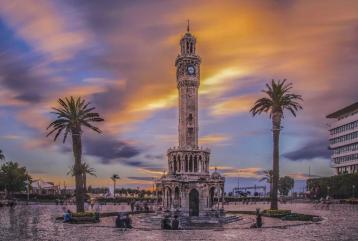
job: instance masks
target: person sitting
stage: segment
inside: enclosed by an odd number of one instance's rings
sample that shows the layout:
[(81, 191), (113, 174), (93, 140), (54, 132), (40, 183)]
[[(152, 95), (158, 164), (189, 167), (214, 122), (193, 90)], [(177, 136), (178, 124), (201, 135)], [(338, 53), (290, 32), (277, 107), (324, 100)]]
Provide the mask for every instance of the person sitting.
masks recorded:
[(121, 213), (118, 213), (115, 223), (116, 223), (116, 227), (119, 228), (125, 228), (125, 226), (123, 218)]
[(64, 214), (64, 223), (71, 222), (72, 220), (72, 214), (70, 210), (67, 210)]
[(168, 230), (171, 229), (170, 220), (168, 216), (166, 216), (162, 219), (161, 224), (161, 228), (164, 229)]
[(125, 217), (124, 221), (126, 228), (130, 229), (134, 228), (132, 226), (132, 221), (128, 213)]
[(179, 228), (179, 222), (178, 217), (179, 216), (175, 215), (173, 221), (172, 219), (171, 229), (174, 230), (178, 230)]

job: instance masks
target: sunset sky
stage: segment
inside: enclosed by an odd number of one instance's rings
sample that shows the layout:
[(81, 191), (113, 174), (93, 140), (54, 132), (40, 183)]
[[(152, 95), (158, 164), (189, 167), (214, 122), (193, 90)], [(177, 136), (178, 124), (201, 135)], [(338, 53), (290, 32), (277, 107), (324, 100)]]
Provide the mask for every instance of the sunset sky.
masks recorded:
[(202, 57), (199, 103), (200, 144), (212, 148), (211, 167), (216, 167), (229, 179), (239, 176), (244, 180), (259, 178), (264, 170), (272, 168), (272, 154), (271, 122), (267, 114), (254, 118), (248, 113), (255, 100), (263, 95), (261, 91), (269, 80), (286, 78), (293, 83), (295, 92), (302, 95), (304, 109), (295, 119), (287, 112), (284, 121), (281, 142), (281, 174), (303, 179), (307, 176), (310, 165), (312, 174), (320, 176), (332, 175), (327, 141), (328, 131), (326, 115), (358, 100), (358, 1), (298, 1), (292, 0), (236, 1), (211, 0), (183, 1), (154, 0), (150, 1), (84, 1), (0, 0), (0, 148), (5, 154), (8, 161), (12, 160), (26, 166), (33, 177), (73, 185), (73, 179), (65, 175), (73, 161), (70, 138), (65, 145), (46, 137), (46, 127), (54, 116), (49, 113), (59, 97), (84, 96), (106, 120), (98, 125), (104, 132), (100, 135), (86, 129), (83, 136), (84, 146), (84, 160), (96, 169), (97, 178), (91, 177), (88, 183), (95, 186), (111, 185), (110, 177), (114, 172), (121, 176), (120, 185), (133, 186), (151, 183), (152, 178), (158, 176), (167, 168), (166, 151), (168, 147), (177, 145), (178, 114), (177, 109), (177, 93), (174, 61), (179, 51), (179, 40), (186, 30), (186, 20), (190, 19), (192, 33), (197, 37), (197, 52)]

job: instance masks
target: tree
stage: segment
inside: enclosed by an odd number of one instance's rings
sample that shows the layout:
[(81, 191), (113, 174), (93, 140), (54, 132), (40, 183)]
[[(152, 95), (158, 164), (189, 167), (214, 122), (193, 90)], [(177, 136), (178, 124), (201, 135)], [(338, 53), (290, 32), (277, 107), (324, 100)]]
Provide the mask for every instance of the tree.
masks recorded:
[(5, 160), (5, 156), (2, 150), (0, 150), (0, 160)]
[(17, 192), (26, 190), (26, 185), (25, 181), (29, 180), (30, 181), (31, 181), (31, 177), (29, 176), (27, 172), (26, 167), (21, 167), (15, 162), (6, 162), (1, 166), (0, 173), (0, 190), (2, 190), (6, 189), (10, 194), (10, 196), (13, 192)]
[[(83, 181), (83, 190), (86, 191), (87, 191), (87, 174), (94, 176), (96, 176), (95, 171), (95, 169), (90, 167), (86, 162), (83, 162), (81, 165), (81, 169)], [(67, 175), (75, 176), (74, 165), (70, 168), (70, 169)]]
[(287, 196), (289, 192), (294, 186), (294, 179), (288, 176), (284, 176), (279, 179), (279, 183), (278, 187), (280, 194)]
[(281, 122), (284, 115), (284, 110), (288, 110), (294, 116), (296, 116), (296, 112), (302, 109), (302, 107), (298, 101), (302, 101), (301, 95), (291, 93), (292, 83), (286, 84), (286, 78), (282, 81), (278, 80), (279, 81), (272, 80), (271, 85), (266, 84), (267, 89), (263, 90), (263, 91), (268, 97), (261, 98), (256, 101), (250, 111), (254, 117), (255, 116), (262, 113), (262, 112), (269, 113), (269, 115), (272, 120), (273, 142), (273, 177), (272, 181), (271, 202), (271, 209), (277, 210), (278, 208), (277, 196), (279, 176), (279, 139), (281, 127)]
[(63, 142), (65, 142), (69, 133), (72, 137), (72, 145), (75, 162), (74, 165), (74, 172), (76, 187), (76, 200), (77, 212), (84, 212), (83, 180), (83, 177), (81, 169), (82, 159), (82, 139), (81, 141), (82, 127), (84, 126), (100, 134), (101, 130), (90, 123), (95, 122), (100, 122), (104, 121), (98, 113), (93, 112), (96, 107), (89, 107), (90, 103), (80, 97), (76, 98), (72, 97), (58, 100), (58, 104), (61, 106), (57, 108), (51, 108), (55, 111), (51, 112), (56, 115), (56, 119), (50, 123), (47, 128), (49, 131), (47, 135), (48, 136), (55, 133), (54, 140), (55, 142), (61, 133), (63, 133)]
[(120, 178), (118, 174), (114, 174), (110, 177), (113, 182), (114, 189), (113, 190), (113, 195), (115, 198), (115, 192), (116, 184), (116, 180), (120, 179)]
[(259, 180), (260, 182), (265, 181), (270, 185), (270, 194), (272, 190), (272, 183), (273, 175), (273, 171), (271, 170), (265, 170), (264, 173), (265, 176), (263, 177)]

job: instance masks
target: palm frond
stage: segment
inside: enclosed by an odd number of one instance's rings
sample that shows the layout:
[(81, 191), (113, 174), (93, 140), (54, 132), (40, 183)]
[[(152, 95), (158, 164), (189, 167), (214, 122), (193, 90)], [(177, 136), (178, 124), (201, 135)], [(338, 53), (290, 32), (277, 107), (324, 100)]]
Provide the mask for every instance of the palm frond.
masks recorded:
[(283, 118), (283, 110), (288, 110), (295, 117), (297, 111), (303, 109), (299, 101), (303, 101), (302, 96), (297, 94), (291, 93), (293, 87), (292, 83), (287, 83), (286, 79), (281, 80), (272, 80), (270, 84), (266, 83), (266, 89), (261, 91), (268, 96), (258, 99), (250, 110), (253, 116), (255, 116), (264, 112), (269, 114), (271, 119), (273, 113), (277, 112), (281, 113)]
[(99, 128), (92, 125), (91, 122), (101, 122), (105, 120), (97, 113), (95, 111), (94, 113), (95, 107), (90, 107), (90, 102), (86, 102), (86, 100), (80, 97), (76, 98), (69, 96), (71, 97), (59, 98), (58, 101), (59, 107), (52, 108), (52, 114), (56, 115), (56, 119), (54, 120), (48, 125), (47, 130), (49, 130), (47, 137), (55, 133), (55, 136), (54, 140), (56, 141), (59, 135), (63, 134), (63, 142), (65, 142), (67, 138), (68, 134), (77, 134), (81, 132), (81, 125), (85, 126), (101, 134), (101, 130)]

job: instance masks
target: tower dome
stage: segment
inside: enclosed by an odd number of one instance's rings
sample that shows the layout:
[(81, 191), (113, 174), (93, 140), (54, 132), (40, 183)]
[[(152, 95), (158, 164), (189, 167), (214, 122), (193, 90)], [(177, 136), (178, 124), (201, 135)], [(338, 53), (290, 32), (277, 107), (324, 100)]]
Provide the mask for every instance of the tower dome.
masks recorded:
[(212, 173), (211, 178), (216, 179), (220, 179), (222, 176), (221, 175), (217, 170), (217, 168), (214, 169), (216, 170)]

